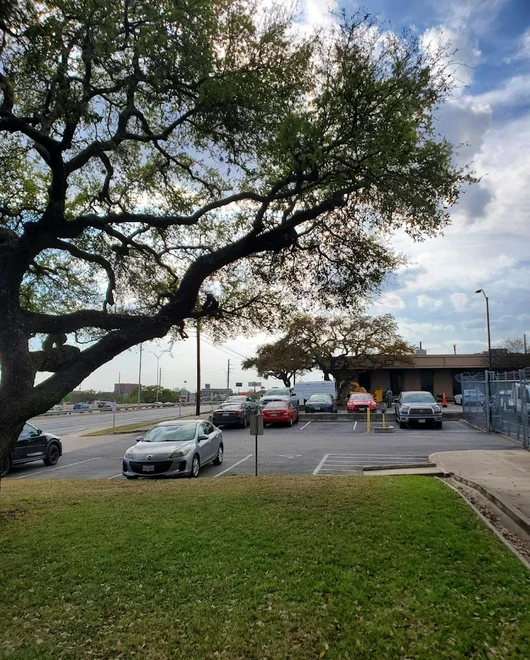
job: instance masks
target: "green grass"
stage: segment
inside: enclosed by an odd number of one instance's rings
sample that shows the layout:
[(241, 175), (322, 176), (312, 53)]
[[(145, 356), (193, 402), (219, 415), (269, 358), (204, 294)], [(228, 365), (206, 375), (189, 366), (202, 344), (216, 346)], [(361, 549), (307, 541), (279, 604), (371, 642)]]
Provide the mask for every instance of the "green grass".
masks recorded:
[[(96, 431), (92, 431), (82, 435), (82, 437), (91, 437), (102, 436), (111, 434), (126, 433), (139, 433), (147, 431), (155, 425), (170, 420), (170, 417), (166, 417), (161, 419), (155, 420), (141, 421), (120, 426), (110, 427)], [(198, 419), (194, 412), (175, 418), (176, 419)]]
[(184, 658), (188, 659), (327, 658), (530, 658), (530, 573), (455, 494), (435, 479), (412, 477), (315, 478), (237, 478), (142, 482), (37, 480), (3, 481), (0, 497), (0, 658)]

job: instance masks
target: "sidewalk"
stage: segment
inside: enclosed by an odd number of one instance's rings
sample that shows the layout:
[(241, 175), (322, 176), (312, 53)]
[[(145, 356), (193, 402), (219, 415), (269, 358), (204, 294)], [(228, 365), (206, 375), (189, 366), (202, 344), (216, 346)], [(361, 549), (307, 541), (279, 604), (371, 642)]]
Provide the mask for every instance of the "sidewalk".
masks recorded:
[(453, 474), (456, 478), (474, 487), (478, 486), (480, 491), (529, 533), (530, 533), (530, 451), (519, 449), (512, 450), (481, 450), (446, 452), (432, 454), (429, 459), (441, 469)]

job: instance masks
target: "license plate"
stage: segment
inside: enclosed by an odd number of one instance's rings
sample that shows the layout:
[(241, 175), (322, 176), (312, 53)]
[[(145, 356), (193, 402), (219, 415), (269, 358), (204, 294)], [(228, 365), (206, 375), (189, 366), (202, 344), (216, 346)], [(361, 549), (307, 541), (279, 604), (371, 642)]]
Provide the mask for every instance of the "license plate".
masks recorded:
[(278, 413), (270, 413), (269, 415), (272, 417), (274, 417), (278, 416)]
[(142, 472), (154, 472), (155, 468), (155, 466), (153, 465), (143, 465), (142, 468)]
[(224, 416), (229, 416), (232, 414), (228, 412), (225, 412), (221, 414)]
[(316, 412), (317, 411), (320, 411), (321, 409), (321, 407), (315, 407)]
[(423, 423), (426, 423), (426, 419), (419, 419), (417, 420), (419, 424)]

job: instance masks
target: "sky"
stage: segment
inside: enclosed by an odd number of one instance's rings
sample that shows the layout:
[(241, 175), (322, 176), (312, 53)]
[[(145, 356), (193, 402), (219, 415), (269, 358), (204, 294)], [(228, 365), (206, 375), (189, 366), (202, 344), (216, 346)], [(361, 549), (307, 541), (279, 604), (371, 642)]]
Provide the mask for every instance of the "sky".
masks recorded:
[[(451, 213), (452, 223), (441, 236), (417, 243), (399, 232), (390, 239), (395, 250), (407, 256), (408, 263), (387, 281), (380, 296), (372, 300), (371, 314), (393, 313), (403, 337), (417, 346), (420, 341), (429, 354), (452, 353), (454, 344), (458, 353), (472, 353), (487, 349), (484, 297), (474, 292), (482, 287), (490, 299), (492, 345), (499, 345), (503, 338), (530, 334), (530, 82), (530, 0), (365, 0), (361, 5), (395, 31), (410, 30), (426, 46), (449, 44), (457, 50), (454, 76), (457, 86), (448, 102), (438, 111), (438, 129), (454, 143), (461, 145), (457, 157), (460, 164), (470, 163), (481, 182), (466, 191)], [(279, 383), (271, 379), (264, 381), (251, 371), (241, 371), (241, 360), (253, 354), (257, 346), (272, 338), (263, 335), (236, 339), (214, 347), (208, 337), (202, 342), (203, 386), (226, 387), (227, 362), (230, 358), (230, 386), (259, 379), (267, 388)], [(160, 358), (164, 387), (195, 389), (195, 339), (180, 342)], [(82, 383), (82, 389), (110, 389), (115, 382), (138, 382), (139, 349), (130, 350), (99, 369)], [(328, 9), (352, 9), (356, 6), (331, 0), (300, 0), (301, 20), (309, 26), (326, 26), (333, 20)], [(150, 351), (158, 354), (170, 346), (163, 341), (144, 346), (142, 384), (156, 384), (157, 359)], [(318, 371), (303, 379), (322, 379)]]

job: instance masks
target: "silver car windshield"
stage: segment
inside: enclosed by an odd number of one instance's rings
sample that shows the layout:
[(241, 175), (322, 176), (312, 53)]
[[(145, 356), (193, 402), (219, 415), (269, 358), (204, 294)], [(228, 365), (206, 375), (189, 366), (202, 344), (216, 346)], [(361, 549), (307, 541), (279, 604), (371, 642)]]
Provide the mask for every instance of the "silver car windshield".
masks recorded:
[(406, 393), (402, 395), (401, 399), (401, 403), (434, 403), (435, 401), (433, 395), (427, 392), (418, 392), (416, 393)]
[(171, 426), (167, 425), (152, 428), (143, 438), (142, 442), (181, 442), (190, 441), (195, 438), (197, 425), (194, 423)]
[(311, 402), (327, 402), (329, 403), (331, 398), (330, 395), (311, 395), (308, 401)]
[(290, 390), (285, 388), (275, 388), (267, 391), (264, 396), (276, 396), (274, 395), (290, 396)]

